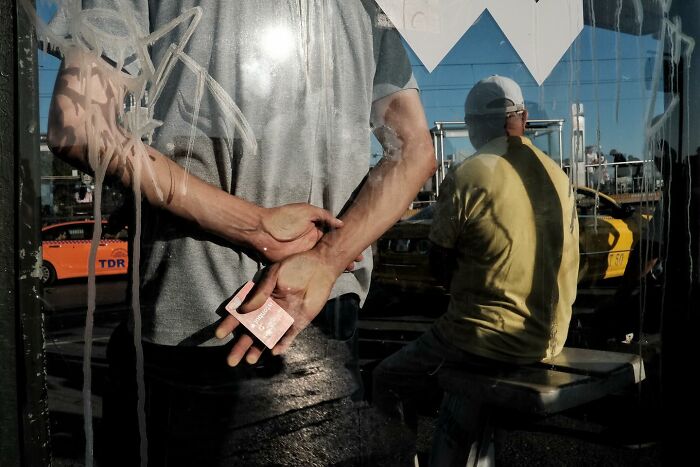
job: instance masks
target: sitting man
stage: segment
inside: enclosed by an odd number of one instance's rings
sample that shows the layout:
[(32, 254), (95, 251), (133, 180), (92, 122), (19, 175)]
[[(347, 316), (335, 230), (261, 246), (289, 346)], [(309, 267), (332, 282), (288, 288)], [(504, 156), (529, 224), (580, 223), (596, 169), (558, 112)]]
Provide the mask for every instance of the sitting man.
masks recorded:
[(578, 224), (573, 193), (567, 177), (558, 165), (524, 137), (527, 115), (520, 87), (509, 78), (492, 76), (478, 82), (469, 93), (465, 106), (467, 130), (476, 153), (451, 170), (442, 184), (431, 227), (431, 263), (438, 274), (448, 283), (451, 294), (448, 309), (423, 336), (380, 363), (374, 372), (374, 403), (387, 414), (402, 418), (410, 426), (414, 421), (411, 403), (426, 400), (426, 395), (436, 390), (439, 371), (449, 365), (478, 369), (527, 364), (556, 356), (564, 347), (576, 292), (579, 259), (578, 246)]

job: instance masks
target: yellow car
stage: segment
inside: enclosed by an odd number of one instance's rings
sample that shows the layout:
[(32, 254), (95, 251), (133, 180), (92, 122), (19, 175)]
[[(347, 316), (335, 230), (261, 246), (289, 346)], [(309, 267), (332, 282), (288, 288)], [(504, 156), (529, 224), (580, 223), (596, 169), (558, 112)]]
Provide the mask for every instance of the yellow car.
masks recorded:
[[(649, 222), (649, 216), (642, 214), (629, 205), (620, 205), (612, 198), (596, 191), (585, 187), (577, 187), (576, 191), (580, 236), (580, 258), (579, 281), (587, 283), (623, 276), (631, 250), (639, 239), (640, 234)], [(433, 209), (430, 205), (406, 220), (398, 222), (381, 237), (377, 243), (373, 281), (381, 285), (398, 287), (404, 290), (421, 291), (444, 291), (437, 278), (431, 273), (429, 263), (429, 234)]]
[(642, 213), (629, 205), (621, 205), (609, 196), (598, 192), (596, 208), (596, 190), (579, 186), (576, 191), (580, 238), (580, 253), (579, 282), (591, 282), (599, 280), (620, 277), (624, 274), (631, 250), (639, 240), (641, 233), (648, 228), (650, 216)]

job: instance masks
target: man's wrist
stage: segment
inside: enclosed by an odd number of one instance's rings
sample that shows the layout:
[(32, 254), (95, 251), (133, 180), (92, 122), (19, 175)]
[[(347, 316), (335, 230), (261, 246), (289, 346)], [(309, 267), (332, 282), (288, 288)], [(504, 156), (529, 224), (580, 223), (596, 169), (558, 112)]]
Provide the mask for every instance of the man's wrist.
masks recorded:
[(346, 269), (347, 265), (351, 263), (356, 256), (340, 247), (329, 237), (333, 234), (325, 234), (319, 241), (313, 249), (318, 255), (322, 262), (325, 264), (335, 273), (336, 277), (340, 276)]
[(266, 236), (261, 227), (264, 208), (231, 195), (229, 195), (225, 203), (222, 205), (213, 206), (213, 209), (219, 210), (219, 215), (214, 216), (221, 224), (220, 229), (215, 227), (214, 232), (225, 232), (224, 236), (230, 241), (236, 244), (251, 247), (261, 252), (269, 245), (269, 241), (266, 241)]

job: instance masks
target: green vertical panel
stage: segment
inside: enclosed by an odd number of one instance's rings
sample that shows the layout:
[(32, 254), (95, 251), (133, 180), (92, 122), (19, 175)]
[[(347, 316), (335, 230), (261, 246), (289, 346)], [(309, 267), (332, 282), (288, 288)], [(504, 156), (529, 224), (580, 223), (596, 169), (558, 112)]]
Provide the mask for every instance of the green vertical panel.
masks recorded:
[(14, 190), (15, 160), (14, 156), (15, 142), (15, 88), (16, 78), (14, 68), (16, 61), (14, 45), (15, 30), (13, 1), (0, 0), (0, 19), (0, 356), (0, 465), (19, 465), (20, 459), (19, 452), (20, 448), (16, 368), (17, 359), (16, 348), (16, 321), (17, 310), (15, 304), (16, 291), (15, 284), (16, 271), (14, 249), (15, 243), (14, 220), (15, 215)]

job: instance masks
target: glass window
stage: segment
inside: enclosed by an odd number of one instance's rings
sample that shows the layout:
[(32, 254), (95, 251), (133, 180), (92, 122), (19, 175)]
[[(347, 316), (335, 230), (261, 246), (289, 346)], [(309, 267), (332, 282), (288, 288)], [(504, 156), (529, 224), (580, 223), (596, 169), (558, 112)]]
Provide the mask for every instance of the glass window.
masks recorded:
[(45, 241), (68, 240), (68, 229), (64, 227), (57, 227), (55, 228), (51, 228), (43, 231), (43, 240)]
[[(593, 426), (590, 431), (620, 430), (630, 442), (595, 443), (599, 463), (656, 463), (660, 460), (661, 375), (665, 299), (686, 279), (697, 287), (694, 173), (700, 147), (694, 112), (699, 95), (691, 70), (696, 70), (699, 6), (692, 2), (567, 0), (562, 2), (397, 0), (136, 2), (102, 0), (93, 2), (20, 2), (38, 38), (40, 158), (36, 202), (41, 221), (20, 218), (46, 242), (83, 241), (40, 257), (48, 375), (54, 451), (59, 461), (135, 464), (149, 452), (154, 462), (373, 465), (416, 454), (398, 422), (378, 422), (381, 399), (371, 388), (410, 381), (409, 376), (386, 377), (387, 360), (429, 330), (455, 350), (449, 363), (472, 365), (474, 355), (539, 371), (536, 361), (571, 378), (589, 378), (601, 368), (567, 370), (550, 359), (571, 348), (630, 354), (646, 366), (646, 381), (579, 404), (558, 414), (552, 425)], [(590, 451), (584, 435), (563, 443), (539, 440), (530, 433), (523, 444), (498, 452), (504, 463), (538, 464), (553, 453), (566, 464), (572, 452)], [(442, 398), (435, 378), (406, 410), (418, 420), (419, 461), (428, 456)], [(251, 305), (238, 299), (249, 281), (263, 282), (272, 299), (248, 315), (235, 314)], [(504, 94), (490, 100), (477, 94), (487, 77)], [(283, 357), (266, 344), (288, 332), (280, 343), (296, 342)], [(442, 362), (423, 372), (443, 376)], [(251, 438), (251, 433), (264, 433), (276, 443)], [(34, 63), (26, 50), (17, 66)], [(100, 244), (91, 257), (86, 240)], [(679, 231), (685, 241), (670, 242)]]

